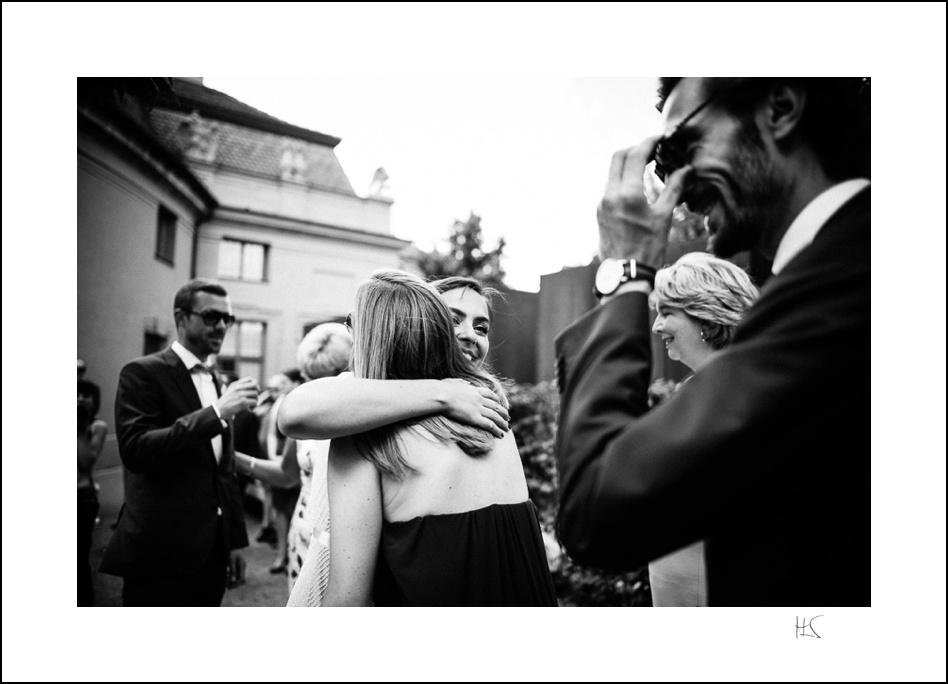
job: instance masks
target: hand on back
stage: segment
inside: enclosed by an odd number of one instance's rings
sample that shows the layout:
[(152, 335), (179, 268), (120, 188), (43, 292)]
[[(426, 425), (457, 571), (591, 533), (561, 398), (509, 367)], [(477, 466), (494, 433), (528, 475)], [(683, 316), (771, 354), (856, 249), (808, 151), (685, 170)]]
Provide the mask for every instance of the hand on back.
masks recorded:
[(447, 405), (442, 414), (458, 422), (487, 430), (500, 439), (509, 428), (509, 413), (495, 393), (485, 388), (479, 388), (461, 379), (447, 379), (442, 381), (445, 387)]

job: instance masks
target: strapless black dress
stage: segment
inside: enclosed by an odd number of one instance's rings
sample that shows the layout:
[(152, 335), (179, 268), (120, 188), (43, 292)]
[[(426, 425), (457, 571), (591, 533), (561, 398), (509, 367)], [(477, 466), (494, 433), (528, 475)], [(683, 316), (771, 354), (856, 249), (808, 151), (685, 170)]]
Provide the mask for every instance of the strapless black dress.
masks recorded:
[(536, 512), (530, 500), (517, 504), (496, 504), (464, 513), (425, 516), (402, 522), (384, 522), (373, 592), (375, 606), (556, 606), (557, 602)]

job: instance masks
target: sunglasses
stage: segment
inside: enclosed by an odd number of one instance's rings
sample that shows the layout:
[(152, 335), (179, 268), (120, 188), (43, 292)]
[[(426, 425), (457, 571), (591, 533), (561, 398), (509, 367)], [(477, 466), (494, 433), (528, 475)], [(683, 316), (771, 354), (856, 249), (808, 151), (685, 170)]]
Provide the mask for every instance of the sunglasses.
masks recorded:
[(698, 114), (709, 106), (729, 89), (723, 88), (712, 95), (701, 104), (680, 122), (671, 133), (661, 138), (656, 145), (652, 158), (655, 162), (654, 172), (664, 183), (667, 176), (686, 165), (688, 160), (688, 142), (683, 134), (683, 127)]
[(346, 326), (350, 333), (351, 333), (353, 329), (352, 324), (353, 326), (353, 316), (350, 312), (346, 317), (344, 322)]
[(182, 308), (186, 313), (200, 316), (206, 325), (212, 327), (216, 326), (219, 322), (223, 321), (228, 328), (236, 322), (236, 317), (232, 314), (211, 309), (198, 312), (190, 309)]

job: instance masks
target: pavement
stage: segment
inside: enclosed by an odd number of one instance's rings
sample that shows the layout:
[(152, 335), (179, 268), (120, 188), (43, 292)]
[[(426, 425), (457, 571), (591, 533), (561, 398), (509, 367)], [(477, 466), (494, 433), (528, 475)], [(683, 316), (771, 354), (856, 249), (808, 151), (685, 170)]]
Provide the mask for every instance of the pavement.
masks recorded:
[[(275, 550), (268, 544), (256, 542), (255, 538), (261, 530), (261, 518), (258, 500), (248, 496), (245, 502), (246, 521), (250, 545), (239, 552), (246, 562), (246, 583), (226, 591), (222, 603), (222, 607), (285, 607), (288, 597), (287, 574), (270, 574), (269, 569), (275, 557)], [(95, 594), (95, 606), (121, 606), (122, 578), (97, 572), (104, 553), (113, 531), (112, 526), (116, 520), (122, 504), (123, 496), (121, 467), (96, 472), (96, 481), (100, 485), (99, 498), (100, 502), (99, 525), (94, 529), (90, 562), (93, 572), (93, 583)]]

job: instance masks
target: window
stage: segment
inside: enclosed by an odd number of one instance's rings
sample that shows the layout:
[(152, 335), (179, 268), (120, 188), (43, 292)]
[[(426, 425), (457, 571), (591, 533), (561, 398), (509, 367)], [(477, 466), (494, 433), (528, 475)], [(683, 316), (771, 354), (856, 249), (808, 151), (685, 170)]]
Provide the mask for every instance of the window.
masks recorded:
[(239, 378), (250, 376), (254, 378), (259, 382), (263, 381), (266, 323), (259, 321), (240, 321), (230, 328), (224, 339), (217, 361), (217, 367), (220, 372), (232, 374)]
[(265, 282), (267, 278), (267, 266), (268, 246), (263, 244), (247, 242), (224, 238), (220, 241), (218, 272), (218, 277), (255, 282)]
[(155, 257), (160, 260), (165, 262), (170, 265), (174, 265), (174, 261), (176, 230), (177, 217), (173, 212), (163, 205), (159, 205)]

